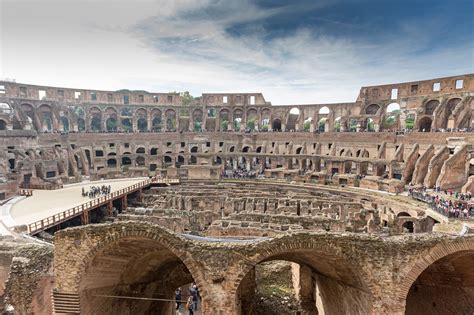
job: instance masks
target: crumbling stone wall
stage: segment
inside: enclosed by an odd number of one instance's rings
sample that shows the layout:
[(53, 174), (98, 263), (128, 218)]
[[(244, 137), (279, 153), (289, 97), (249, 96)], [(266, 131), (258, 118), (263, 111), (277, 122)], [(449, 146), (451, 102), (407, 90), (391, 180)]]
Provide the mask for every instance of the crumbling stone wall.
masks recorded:
[(5, 289), (5, 304), (13, 306), (16, 314), (26, 315), (33, 314), (52, 314), (51, 291), (54, 286), (54, 274), (52, 262), (53, 260), (53, 249), (51, 246), (36, 244), (25, 244), (18, 249), (15, 253), (15, 257), (13, 258), (9, 275)]

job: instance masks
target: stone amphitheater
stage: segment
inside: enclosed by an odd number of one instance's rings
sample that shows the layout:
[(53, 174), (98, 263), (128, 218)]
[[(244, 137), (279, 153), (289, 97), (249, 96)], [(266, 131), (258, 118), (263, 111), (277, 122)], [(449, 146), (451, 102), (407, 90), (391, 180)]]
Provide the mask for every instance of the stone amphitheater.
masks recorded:
[[(471, 196), (474, 192), (474, 74), (468, 74), (422, 81), (362, 87), (355, 103), (273, 105), (260, 93), (208, 93), (196, 98), (184, 93), (151, 93), (144, 91), (102, 91), (42, 86), (0, 81), (0, 204), (1, 208), (0, 271), (1, 308), (5, 314), (182, 314), (183, 308), (175, 310), (175, 290), (181, 286), (186, 297), (190, 284), (195, 283), (201, 291), (197, 314), (474, 314), (474, 213)], [(95, 186), (100, 192), (92, 195)]]

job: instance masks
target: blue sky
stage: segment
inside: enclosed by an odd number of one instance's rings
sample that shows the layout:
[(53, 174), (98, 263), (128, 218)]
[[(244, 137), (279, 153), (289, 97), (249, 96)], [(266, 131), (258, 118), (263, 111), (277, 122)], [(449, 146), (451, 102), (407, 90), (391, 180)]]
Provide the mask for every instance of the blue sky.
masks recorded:
[(466, 0), (391, 0), (297, 0), (291, 1), (249, 0), (237, 1), (227, 0), (121, 1), (103, 0), (99, 1), (1, 0), (0, 77), (14, 78), (19, 82), (23, 82), (71, 87), (119, 90), (123, 88), (157, 91), (189, 91), (196, 96), (204, 92), (261, 92), (274, 104), (318, 103), (354, 101), (361, 86), (416, 80), (474, 72), (474, 2)]

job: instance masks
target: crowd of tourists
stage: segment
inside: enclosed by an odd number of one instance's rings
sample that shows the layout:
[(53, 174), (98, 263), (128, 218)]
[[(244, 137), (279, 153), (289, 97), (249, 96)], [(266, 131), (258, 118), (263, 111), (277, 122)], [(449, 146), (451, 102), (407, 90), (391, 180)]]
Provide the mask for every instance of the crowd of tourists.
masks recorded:
[[(193, 315), (194, 313), (198, 308), (198, 304), (201, 300), (201, 298), (198, 287), (197, 287), (196, 283), (193, 283), (191, 287), (189, 289), (189, 296), (186, 301), (185, 308), (189, 315)], [(178, 312), (179, 311), (184, 301), (182, 299), (183, 297), (181, 288), (177, 288), (175, 292), (175, 300), (176, 304), (175, 308)]]
[(111, 186), (109, 185), (103, 185), (101, 186), (91, 186), (88, 191), (87, 189), (86, 191), (84, 187), (82, 187), (82, 197), (89, 197), (90, 199), (94, 199), (103, 195), (105, 195), (110, 194), (111, 190)]
[(419, 188), (410, 187), (408, 191), (412, 197), (430, 204), (432, 209), (451, 218), (461, 218), (474, 217), (474, 208), (471, 201), (472, 197), (472, 193), (470, 192), (465, 193), (455, 192), (451, 190), (441, 190), (440, 187), (435, 187), (434, 190), (435, 194), (429, 193), (426, 187), (417, 187)]
[(233, 179), (252, 179), (256, 178), (259, 174), (259, 172), (255, 170), (248, 170), (244, 168), (238, 168), (236, 169), (227, 169), (223, 170), (222, 174), (222, 178)]

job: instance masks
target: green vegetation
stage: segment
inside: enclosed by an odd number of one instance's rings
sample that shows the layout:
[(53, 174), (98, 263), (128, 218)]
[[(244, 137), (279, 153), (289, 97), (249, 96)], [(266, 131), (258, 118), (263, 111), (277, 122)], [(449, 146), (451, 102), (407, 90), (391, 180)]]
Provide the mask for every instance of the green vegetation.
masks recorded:
[(310, 131), (311, 121), (312, 120), (306, 120), (304, 123), (303, 127), (304, 131)]
[(190, 91), (184, 91), (186, 92), (181, 92), (180, 95), (182, 99), (182, 104), (185, 106), (192, 104), (194, 100), (194, 97), (188, 92)]
[(254, 129), (255, 131), (256, 124), (256, 120), (255, 122), (256, 118), (254, 117), (250, 118), (247, 122), (247, 128), (253, 131)]
[(223, 120), (220, 124), (220, 129), (223, 131), (227, 131), (228, 129), (228, 122), (227, 120)]
[(405, 121), (405, 128), (408, 129), (413, 129), (414, 127), (414, 123), (415, 121), (414, 116), (408, 116)]
[(340, 119), (338, 120), (336, 120), (334, 124), (334, 130), (338, 132), (342, 131), (341, 130), (341, 123)]

